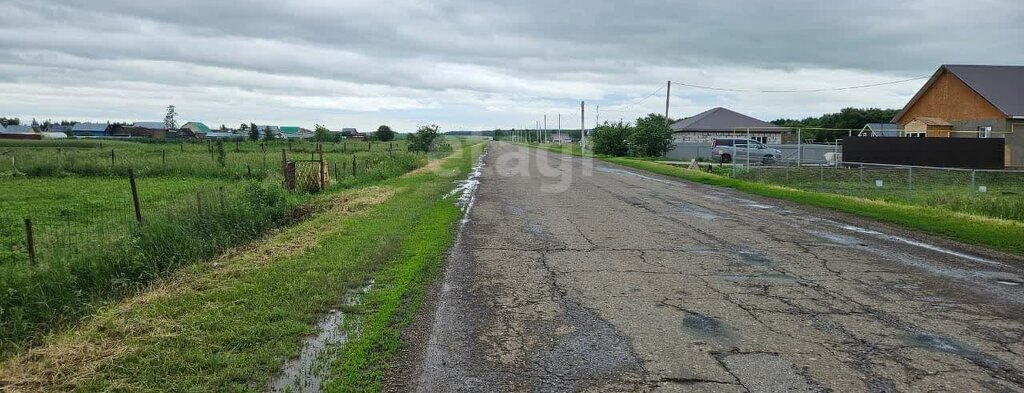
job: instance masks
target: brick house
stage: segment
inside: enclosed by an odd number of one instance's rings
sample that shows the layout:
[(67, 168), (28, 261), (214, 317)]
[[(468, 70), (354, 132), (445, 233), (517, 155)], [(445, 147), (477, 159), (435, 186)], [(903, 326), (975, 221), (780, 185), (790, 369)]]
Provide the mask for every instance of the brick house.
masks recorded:
[(675, 134), (675, 143), (710, 143), (713, 138), (722, 137), (746, 137), (748, 130), (751, 138), (765, 144), (782, 144), (782, 132), (788, 129), (721, 107), (717, 107), (696, 115), (674, 122), (670, 127)]
[(1024, 66), (950, 65), (942, 65), (898, 114), (892, 119), (908, 132), (924, 133), (929, 137), (1004, 137), (1006, 143), (1004, 160), (1007, 167), (1024, 167)]

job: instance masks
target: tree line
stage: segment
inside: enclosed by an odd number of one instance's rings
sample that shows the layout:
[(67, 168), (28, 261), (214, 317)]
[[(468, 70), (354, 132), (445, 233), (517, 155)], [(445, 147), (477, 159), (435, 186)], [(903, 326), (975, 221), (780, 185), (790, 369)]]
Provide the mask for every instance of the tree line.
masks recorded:
[[(839, 113), (828, 113), (818, 117), (808, 117), (801, 119), (791, 119), (787, 118), (777, 119), (770, 122), (776, 125), (785, 127), (802, 128), (801, 133), (802, 138), (823, 142), (847, 136), (849, 132), (840, 130), (860, 130), (868, 123), (889, 123), (901, 109), (859, 108), (842, 108)], [(813, 128), (830, 129), (836, 130), (817, 130)]]
[(594, 152), (600, 154), (618, 156), (661, 157), (674, 147), (674, 134), (669, 125), (673, 120), (662, 115), (652, 113), (638, 119), (633, 123), (619, 121), (615, 123), (605, 122), (594, 129), (590, 137)]

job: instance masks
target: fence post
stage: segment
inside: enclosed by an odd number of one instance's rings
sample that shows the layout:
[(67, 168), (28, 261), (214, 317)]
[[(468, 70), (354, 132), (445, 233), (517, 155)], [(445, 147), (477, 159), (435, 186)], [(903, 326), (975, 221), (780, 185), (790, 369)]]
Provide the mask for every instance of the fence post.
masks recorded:
[(912, 167), (908, 167), (908, 199), (912, 199), (913, 194), (912, 181), (912, 171), (913, 167), (911, 166)]
[(115, 154), (113, 148), (111, 151), (110, 158), (111, 162), (111, 166), (112, 168), (115, 164)]
[(826, 165), (827, 164), (822, 164), (820, 167), (820, 186), (823, 190), (824, 188), (824, 169)]
[(976, 189), (976, 172), (975, 170), (971, 170), (970, 185), (970, 190), (969, 195), (973, 196)]
[(352, 169), (351, 167), (353, 177), (356, 177), (356, 156), (357, 155), (353, 154), (352, 159)]
[(162, 151), (162, 166), (166, 166), (166, 149), (165, 149), (163, 150)]
[(251, 165), (248, 164), (246, 165), (247, 169), (247, 178), (252, 178), (252, 176)]
[(334, 168), (335, 178), (337, 180), (339, 180), (338, 176), (340, 176), (340, 172), (338, 170), (337, 162), (334, 162), (333, 164)]
[(286, 149), (282, 149), (282, 175), (283, 177), (287, 177), (287, 151)]
[(36, 265), (36, 260), (34, 240), (33, 231), (33, 227), (31, 218), (25, 218), (25, 226), (27, 245), (27, 250), (29, 254), (30, 261), (32, 265)]
[(128, 171), (133, 201), (134, 210), (136, 221), (138, 225), (142, 225), (142, 217), (140, 203), (138, 195), (137, 190), (136, 180), (134, 174), (133, 169), (129, 169)]
[(802, 164), (802, 135), (801, 128), (797, 128), (798, 148), (797, 161), (797, 165), (799, 168)]

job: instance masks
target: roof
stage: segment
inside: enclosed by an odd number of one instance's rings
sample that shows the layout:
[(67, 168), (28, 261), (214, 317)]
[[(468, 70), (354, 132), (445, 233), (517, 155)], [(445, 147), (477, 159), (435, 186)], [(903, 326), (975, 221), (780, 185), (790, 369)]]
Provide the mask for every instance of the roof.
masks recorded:
[(187, 128), (192, 129), (195, 131), (208, 133), (210, 130), (208, 126), (201, 122), (186, 122), (181, 128)]
[(678, 132), (701, 131), (729, 131), (737, 129), (756, 128), (760, 130), (769, 129), (780, 132), (785, 129), (779, 126), (721, 107), (717, 107), (691, 117), (677, 121), (670, 126), (673, 131)]
[(925, 125), (936, 126), (951, 126), (952, 124), (944, 119), (932, 117), (917, 117), (911, 121), (919, 121)]
[(3, 131), (7, 133), (30, 133), (34, 132), (31, 126), (24, 125), (7, 125)]
[(101, 132), (106, 131), (109, 125), (105, 123), (76, 123), (72, 128), (72, 132), (82, 131), (83, 132)]
[(164, 122), (141, 121), (133, 123), (133, 127), (136, 127), (150, 129), (155, 129), (159, 130), (166, 129)]
[(224, 138), (234, 138), (238, 137), (238, 135), (228, 132), (207, 132), (205, 133), (207, 138), (215, 139)]
[(860, 135), (865, 135), (870, 129), (870, 135), (875, 136), (899, 136), (900, 132), (898, 123), (867, 123), (862, 129)]
[(1007, 117), (1024, 116), (1024, 90), (1024, 66), (988, 65), (942, 65), (899, 113), (893, 118), (894, 122), (899, 120), (935, 82), (945, 71), (956, 77)]
[(49, 127), (48, 131), (51, 132), (62, 132), (70, 130), (70, 127), (64, 125), (58, 124), (51, 124)]

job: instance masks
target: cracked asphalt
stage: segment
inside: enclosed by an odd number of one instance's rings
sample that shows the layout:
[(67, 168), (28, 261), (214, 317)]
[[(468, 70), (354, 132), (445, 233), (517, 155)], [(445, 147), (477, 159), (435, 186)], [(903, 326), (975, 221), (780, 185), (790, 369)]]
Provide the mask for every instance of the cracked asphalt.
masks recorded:
[(824, 210), (750, 196), (739, 192), (651, 175), (607, 164), (492, 141), (475, 203), (426, 310), (403, 335), (406, 345), (386, 377), (387, 391), (501, 391), (814, 392), (1024, 391), (1024, 261), (1019, 258), (943, 240)]

